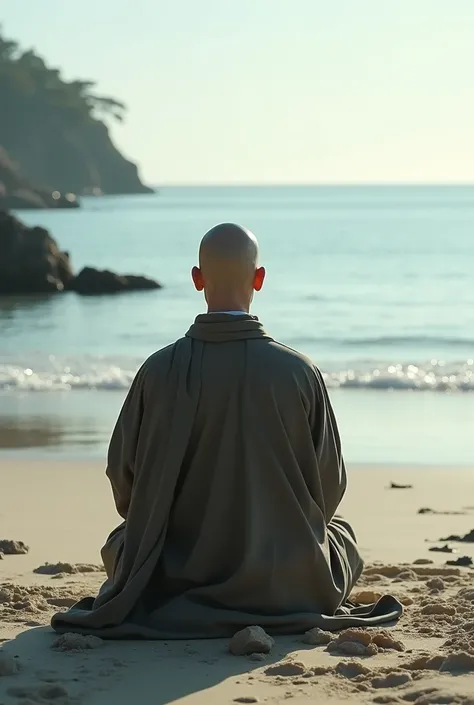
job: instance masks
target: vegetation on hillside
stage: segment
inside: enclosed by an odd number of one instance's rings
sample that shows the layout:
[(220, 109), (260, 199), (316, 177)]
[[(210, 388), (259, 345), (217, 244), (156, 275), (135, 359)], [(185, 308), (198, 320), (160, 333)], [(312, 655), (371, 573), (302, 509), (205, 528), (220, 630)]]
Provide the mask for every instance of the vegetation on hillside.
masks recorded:
[(23, 52), (18, 43), (2, 36), (0, 28), (0, 94), (4, 108), (0, 113), (0, 132), (6, 132), (14, 127), (14, 118), (22, 114), (25, 120), (39, 114), (43, 115), (60, 111), (64, 120), (74, 124), (110, 115), (122, 122), (126, 107), (122, 102), (110, 97), (97, 96), (94, 92), (95, 82), (87, 80), (64, 81), (59, 69), (49, 67), (42, 58), (32, 48)]
[(126, 108), (122, 102), (112, 97), (97, 95), (94, 82), (89, 80), (64, 80), (59, 69), (50, 67), (33, 49), (24, 50), (14, 41), (5, 37), (0, 30), (0, 144), (26, 177), (38, 185), (62, 191), (82, 191), (97, 188), (109, 193), (141, 192), (148, 190), (140, 182), (135, 166), (121, 157), (112, 143), (103, 120), (110, 116), (119, 121), (123, 120)]

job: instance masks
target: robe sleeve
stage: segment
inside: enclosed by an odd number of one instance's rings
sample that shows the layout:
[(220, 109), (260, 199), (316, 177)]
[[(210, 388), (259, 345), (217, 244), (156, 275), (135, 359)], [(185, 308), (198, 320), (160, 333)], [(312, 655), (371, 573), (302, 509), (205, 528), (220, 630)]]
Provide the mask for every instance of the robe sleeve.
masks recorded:
[(341, 448), (341, 441), (335, 416), (321, 372), (315, 367), (316, 384), (315, 397), (315, 408), (312, 421), (312, 435), (317, 456), (321, 486), (325, 509), (325, 517), (328, 524), (334, 516), (346, 490), (347, 478), (345, 466)]
[(106, 474), (111, 484), (113, 495), (118, 513), (122, 518), (126, 520), (132, 492), (136, 451), (143, 416), (144, 404), (144, 371), (142, 367), (137, 374), (131, 386), (121, 410), (112, 434), (108, 450)]

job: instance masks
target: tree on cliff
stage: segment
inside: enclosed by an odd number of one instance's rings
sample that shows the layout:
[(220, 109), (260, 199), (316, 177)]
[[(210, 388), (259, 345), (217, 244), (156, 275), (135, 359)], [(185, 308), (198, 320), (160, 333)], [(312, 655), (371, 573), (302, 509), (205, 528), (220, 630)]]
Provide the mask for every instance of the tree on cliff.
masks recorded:
[(19, 166), (23, 174), (36, 184), (54, 190), (80, 192), (97, 187), (106, 193), (130, 193), (147, 191), (139, 179), (135, 165), (127, 161), (114, 147), (103, 119), (110, 116), (122, 122), (126, 109), (125, 105), (114, 98), (96, 95), (94, 82), (86, 80), (65, 81), (58, 69), (49, 67), (34, 50), (22, 50), (15, 41), (5, 38), (0, 32), (0, 144)]

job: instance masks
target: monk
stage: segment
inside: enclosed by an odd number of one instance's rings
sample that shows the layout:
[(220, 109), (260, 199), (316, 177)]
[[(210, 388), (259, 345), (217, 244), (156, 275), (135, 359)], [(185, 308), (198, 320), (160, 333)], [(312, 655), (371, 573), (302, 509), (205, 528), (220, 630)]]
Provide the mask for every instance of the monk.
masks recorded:
[(259, 264), (258, 242), (252, 233), (236, 224), (220, 224), (205, 234), (200, 246), (199, 265), (191, 270), (195, 288), (204, 292), (209, 312), (198, 316), (183, 338), (152, 355), (139, 370), (124, 404), (110, 442), (107, 471), (122, 524), (111, 534), (101, 553), (108, 578), (97, 597), (86, 598), (65, 613), (55, 615), (51, 624), (57, 632), (78, 632), (108, 638), (190, 638), (227, 637), (246, 626), (257, 624), (273, 634), (301, 633), (315, 626), (331, 629), (384, 623), (400, 617), (402, 606), (388, 595), (372, 606), (356, 606), (347, 599), (363, 568), (353, 531), (336, 513), (346, 489), (346, 475), (337, 425), (321, 373), (308, 358), (274, 340), (249, 311), (253, 296), (264, 285), (265, 271)]

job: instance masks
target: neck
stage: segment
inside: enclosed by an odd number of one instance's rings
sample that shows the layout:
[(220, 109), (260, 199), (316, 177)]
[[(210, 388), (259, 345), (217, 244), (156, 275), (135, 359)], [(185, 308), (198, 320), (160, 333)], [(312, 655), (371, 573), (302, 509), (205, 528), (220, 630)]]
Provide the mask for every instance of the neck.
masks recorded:
[(236, 312), (238, 311), (244, 313), (249, 313), (249, 309), (241, 306), (235, 306), (227, 305), (220, 307), (212, 306), (208, 306), (207, 313), (224, 313), (228, 311)]
[(212, 313), (230, 311), (241, 311), (244, 313), (249, 313), (250, 307), (250, 301), (243, 301), (238, 297), (228, 297), (220, 299), (207, 299), (208, 307), (208, 313)]

